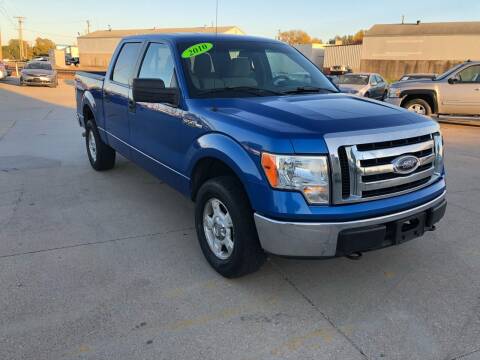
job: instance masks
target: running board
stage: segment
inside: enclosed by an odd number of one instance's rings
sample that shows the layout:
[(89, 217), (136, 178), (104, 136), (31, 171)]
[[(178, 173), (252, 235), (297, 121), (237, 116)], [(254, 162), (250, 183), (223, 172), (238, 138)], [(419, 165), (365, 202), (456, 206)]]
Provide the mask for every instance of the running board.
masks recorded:
[(442, 115), (438, 116), (434, 115), (436, 116), (432, 116), (432, 119), (442, 123), (456, 124), (463, 125), (476, 126), (480, 126), (480, 116), (452, 116)]

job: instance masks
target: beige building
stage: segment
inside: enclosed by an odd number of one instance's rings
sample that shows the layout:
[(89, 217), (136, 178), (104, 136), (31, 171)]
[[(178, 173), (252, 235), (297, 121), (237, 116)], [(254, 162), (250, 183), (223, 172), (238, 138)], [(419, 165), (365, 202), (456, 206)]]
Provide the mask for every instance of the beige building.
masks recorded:
[[(77, 38), (79, 51), (80, 63), (81, 67), (90, 67), (107, 68), (113, 53), (117, 45), (123, 37), (132, 35), (149, 34), (174, 33), (215, 33), (216, 27), (194, 27), (192, 28), (171, 28), (149, 29), (112, 30), (96, 31)], [(239, 28), (235, 26), (223, 26), (218, 28), (218, 33), (225, 34), (231, 34), (244, 35), (245, 33)]]
[(395, 79), (406, 73), (422, 72), (427, 73), (441, 73), (455, 64), (469, 59), (474, 60), (480, 60), (480, 22), (461, 22), (423, 23), (419, 22), (414, 24), (383, 24), (375, 25), (367, 31), (363, 43), (361, 62), (361, 71), (378, 72), (390, 79)]

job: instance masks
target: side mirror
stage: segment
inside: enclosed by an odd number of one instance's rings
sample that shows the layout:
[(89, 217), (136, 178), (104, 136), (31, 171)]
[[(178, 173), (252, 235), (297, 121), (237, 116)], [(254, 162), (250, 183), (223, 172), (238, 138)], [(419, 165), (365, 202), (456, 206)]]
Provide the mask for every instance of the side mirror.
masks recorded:
[(135, 78), (133, 80), (132, 87), (133, 99), (135, 102), (158, 103), (165, 103), (170, 104), (174, 106), (178, 106), (179, 102), (179, 92), (177, 88), (166, 88), (163, 80), (159, 79), (143, 79)]
[(449, 78), (448, 81), (449, 84), (456, 84), (458, 81), (458, 79), (453, 77), (451, 78)]

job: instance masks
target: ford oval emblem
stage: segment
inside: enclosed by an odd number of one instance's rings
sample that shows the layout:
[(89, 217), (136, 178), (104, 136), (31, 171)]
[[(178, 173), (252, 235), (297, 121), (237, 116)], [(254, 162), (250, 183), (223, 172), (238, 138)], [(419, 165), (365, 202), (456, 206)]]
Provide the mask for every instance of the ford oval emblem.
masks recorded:
[(413, 172), (418, 168), (420, 164), (420, 160), (415, 156), (411, 155), (406, 155), (395, 158), (392, 162), (394, 173), (403, 174), (409, 174)]

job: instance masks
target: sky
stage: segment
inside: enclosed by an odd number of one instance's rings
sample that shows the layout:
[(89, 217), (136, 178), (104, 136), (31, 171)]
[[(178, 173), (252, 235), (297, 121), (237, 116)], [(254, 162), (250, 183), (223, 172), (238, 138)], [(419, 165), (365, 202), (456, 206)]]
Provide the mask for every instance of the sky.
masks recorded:
[[(327, 41), (337, 35), (352, 34), (361, 29), (367, 29), (377, 23), (399, 23), (403, 14), (407, 23), (419, 20), (426, 22), (461, 21), (480, 21), (480, 0), (343, 0), (339, 1), (309, 0), (219, 0), (218, 25), (236, 25), (248, 34), (274, 38), (279, 30), (302, 29), (312, 36)], [(87, 28), (86, 21), (90, 19), (91, 31), (107, 29), (109, 25), (114, 29), (177, 27), (189, 27), (209, 25), (215, 23), (215, 14), (216, 0), (57, 0), (0, 0), (0, 27), (4, 45), (10, 38), (17, 38), (17, 21), (13, 16), (25, 16), (24, 38), (31, 42), (37, 37), (47, 37), (59, 44), (74, 44), (78, 33), (84, 34)]]

